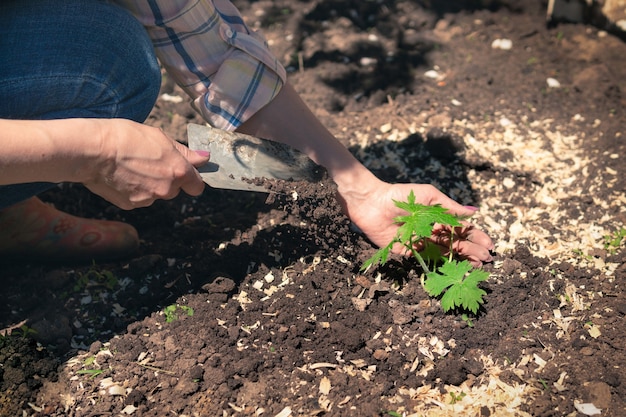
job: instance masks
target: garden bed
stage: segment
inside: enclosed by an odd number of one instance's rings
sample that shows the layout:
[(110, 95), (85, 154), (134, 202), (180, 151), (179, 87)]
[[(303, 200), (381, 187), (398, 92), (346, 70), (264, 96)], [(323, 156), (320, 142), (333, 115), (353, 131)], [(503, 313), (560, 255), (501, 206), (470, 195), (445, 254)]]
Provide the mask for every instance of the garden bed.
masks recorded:
[[(129, 212), (111, 206), (79, 186), (65, 186), (41, 198), (78, 215), (125, 220), (138, 228), (142, 241), (139, 255), (123, 262), (81, 266), (3, 264), (0, 328), (16, 328), (0, 341), (0, 415), (74, 416), (135, 415), (140, 416), (295, 415), (372, 416), (396, 415), (539, 416), (591, 415), (595, 406), (606, 417), (626, 414), (625, 294), (623, 288), (626, 271), (623, 233), (626, 227), (624, 149), (626, 90), (625, 44), (614, 36), (578, 23), (547, 28), (542, 2), (446, 2), (449, 10), (421, 6), (419, 1), (280, 1), (236, 2), (251, 26), (262, 30), (276, 54), (288, 68), (290, 80), (322, 121), (353, 153), (380, 177), (391, 182), (431, 182), (460, 202), (481, 208), (471, 220), (490, 234), (496, 243), (495, 262), (484, 267), (492, 276), (480, 286), (488, 292), (477, 316), (446, 312), (421, 289), (419, 267), (403, 258), (361, 273), (360, 266), (376, 250), (339, 211), (328, 182), (297, 186), (298, 197), (209, 189), (200, 198), (181, 197)], [(162, 95), (147, 123), (161, 127), (173, 137), (184, 141), (186, 123), (201, 122), (178, 87), (165, 77)]]

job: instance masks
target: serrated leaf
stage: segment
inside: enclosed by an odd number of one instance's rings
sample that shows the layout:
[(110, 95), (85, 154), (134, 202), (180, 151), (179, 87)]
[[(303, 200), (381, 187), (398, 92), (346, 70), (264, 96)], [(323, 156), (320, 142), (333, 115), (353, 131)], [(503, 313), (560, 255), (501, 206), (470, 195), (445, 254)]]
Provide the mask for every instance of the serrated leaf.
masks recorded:
[(384, 265), (387, 261), (392, 248), (395, 241), (389, 244), (385, 247), (382, 248), (375, 252), (373, 256), (366, 260), (361, 267), (360, 271), (364, 271), (368, 269), (372, 266), (380, 264), (380, 265)]
[(443, 224), (453, 226), (462, 226), (457, 218), (440, 205), (429, 206), (415, 203), (415, 195), (411, 190), (406, 202), (398, 201), (394, 201), (395, 205), (409, 214), (398, 216), (393, 221), (401, 225), (398, 230), (398, 239), (403, 243), (430, 237), (431, 236), (434, 224)]
[(459, 263), (455, 261), (450, 262), (446, 262), (438, 268), (438, 271), (434, 271), (427, 274), (427, 279), (425, 283), (425, 290), (432, 296), (436, 297), (443, 293), (447, 288), (455, 284), (462, 282), (466, 273), (470, 271), (472, 267), (469, 262), (463, 263)]
[[(422, 205), (415, 202), (415, 195), (412, 190), (405, 201), (394, 201), (394, 205), (408, 213), (394, 218), (394, 222), (399, 225), (396, 237), (385, 247), (380, 249), (362, 265), (361, 270), (366, 270), (370, 267), (377, 264), (384, 265), (387, 261), (394, 245), (400, 243), (412, 251), (414, 256), (426, 273), (426, 279), (423, 284), (426, 292), (432, 297), (441, 297), (441, 304), (444, 311), (461, 308), (476, 314), (486, 292), (478, 287), (479, 283), (489, 277), (488, 272), (478, 269), (473, 269), (472, 265), (466, 260), (461, 262), (444, 257), (437, 246), (429, 241), (435, 224), (447, 225), (453, 227), (463, 226), (460, 222), (461, 218), (449, 213), (446, 209), (439, 205), (431, 206)], [(436, 271), (430, 272), (426, 261), (435, 265), (440, 262), (444, 262)], [(420, 253), (415, 251), (415, 244), (421, 241), (425, 245)]]
[(479, 269), (472, 270), (472, 265), (466, 260), (460, 262), (456, 261), (447, 262), (438, 268), (438, 271), (427, 274), (427, 279), (424, 286), (429, 295), (436, 297), (444, 293), (441, 299), (441, 304), (444, 311), (448, 311), (456, 307), (460, 307), (473, 313), (476, 314), (482, 302), (482, 296), (487, 293), (478, 287), (478, 283), (487, 279), (489, 275), (487, 272)]

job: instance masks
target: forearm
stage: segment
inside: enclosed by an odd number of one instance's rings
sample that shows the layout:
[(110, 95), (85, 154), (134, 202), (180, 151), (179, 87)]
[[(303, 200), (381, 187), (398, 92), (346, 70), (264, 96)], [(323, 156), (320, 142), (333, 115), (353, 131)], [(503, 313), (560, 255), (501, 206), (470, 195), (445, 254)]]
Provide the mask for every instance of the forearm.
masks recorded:
[(0, 181), (1, 185), (42, 181), (51, 182), (81, 182), (87, 179), (87, 168), (101, 152), (97, 133), (98, 123), (91, 119), (35, 120), (14, 120), (0, 119), (0, 141), (2, 148), (0, 155)]
[(326, 168), (329, 174), (337, 184), (340, 194), (344, 195), (356, 193), (366, 195), (369, 187), (376, 187), (380, 185), (380, 181), (350, 153), (348, 149), (339, 142), (314, 115), (290, 85), (286, 84), (275, 99), (239, 127), (238, 131), (288, 144), (308, 155), (314, 162)]

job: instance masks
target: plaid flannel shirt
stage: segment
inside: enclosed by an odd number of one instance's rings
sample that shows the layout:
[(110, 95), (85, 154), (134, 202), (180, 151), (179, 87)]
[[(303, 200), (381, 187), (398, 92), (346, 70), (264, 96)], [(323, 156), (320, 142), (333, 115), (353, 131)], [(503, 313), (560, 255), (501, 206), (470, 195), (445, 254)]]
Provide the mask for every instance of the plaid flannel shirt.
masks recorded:
[(180, 85), (193, 100), (193, 105), (212, 126), (226, 130), (233, 130), (273, 99), (279, 92), (286, 79), (285, 69), (271, 53), (264, 38), (250, 29), (244, 22), (239, 12), (231, 2), (226, 0), (113, 0), (130, 12), (143, 24), (152, 40), (157, 56), (169, 75)]

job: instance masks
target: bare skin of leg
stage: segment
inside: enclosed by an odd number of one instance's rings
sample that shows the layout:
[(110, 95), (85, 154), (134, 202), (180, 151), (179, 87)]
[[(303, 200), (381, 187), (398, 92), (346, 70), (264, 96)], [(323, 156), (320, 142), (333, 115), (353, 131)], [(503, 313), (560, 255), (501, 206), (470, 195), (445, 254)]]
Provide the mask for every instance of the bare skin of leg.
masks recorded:
[(133, 254), (138, 247), (139, 243), (137, 231), (130, 225), (120, 222), (80, 218), (60, 211), (36, 197), (33, 197), (0, 211), (0, 259), (21, 259), (39, 263), (71, 261), (76, 262), (88, 262), (92, 260), (104, 260), (124, 258)]

